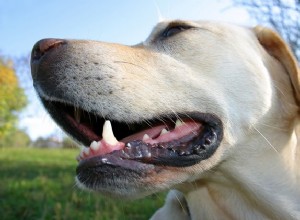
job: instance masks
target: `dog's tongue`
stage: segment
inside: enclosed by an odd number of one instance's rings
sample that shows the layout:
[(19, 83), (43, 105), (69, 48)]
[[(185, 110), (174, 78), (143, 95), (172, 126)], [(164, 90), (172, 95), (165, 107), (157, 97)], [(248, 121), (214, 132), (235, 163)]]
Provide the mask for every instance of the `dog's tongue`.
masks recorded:
[[(150, 138), (152, 139), (160, 135), (161, 131), (166, 128), (166, 125), (159, 125), (154, 127), (153, 127), (139, 132), (124, 138), (124, 139), (121, 140), (122, 142), (127, 143), (131, 141), (138, 140), (145, 140)], [(146, 137), (145, 135), (146, 133)]]
[(85, 147), (77, 158), (78, 161), (96, 156), (104, 155), (112, 152), (117, 150), (121, 150), (125, 148), (125, 144), (135, 140), (141, 140), (146, 143), (153, 144), (165, 142), (178, 139), (187, 135), (193, 132), (197, 132), (201, 129), (202, 125), (200, 123), (192, 122), (186, 122), (182, 123), (181, 121), (177, 121), (175, 128), (171, 131), (166, 131), (167, 125), (159, 125), (142, 131), (134, 134), (125, 138), (120, 141), (117, 140), (113, 133), (112, 128), (110, 121), (105, 121), (104, 126), (103, 124), (102, 140), (98, 141), (99, 142), (93, 141), (89, 147)]

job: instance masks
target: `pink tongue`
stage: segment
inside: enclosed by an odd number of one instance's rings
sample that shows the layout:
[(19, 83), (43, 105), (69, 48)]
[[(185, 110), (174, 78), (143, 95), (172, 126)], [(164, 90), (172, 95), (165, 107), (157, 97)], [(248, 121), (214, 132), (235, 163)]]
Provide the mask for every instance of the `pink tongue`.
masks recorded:
[(166, 125), (159, 125), (161, 126), (156, 126), (152, 128), (145, 130), (142, 131), (134, 134), (123, 139), (121, 141), (125, 143), (136, 140), (142, 140), (144, 135), (146, 134), (151, 138), (157, 137), (164, 128), (166, 128)]
[(196, 134), (195, 135), (202, 129), (202, 125), (200, 123), (192, 122), (186, 122), (186, 123), (182, 125), (167, 133), (161, 135), (154, 139), (151, 139), (145, 140), (145, 143), (155, 144), (158, 143), (169, 142), (175, 140), (177, 140), (192, 133)]
[(184, 124), (178, 127), (167, 133), (160, 135), (161, 131), (168, 126), (164, 125), (161, 125), (148, 129), (142, 131), (134, 134), (123, 139), (117, 143), (113, 145), (109, 144), (103, 139), (97, 143), (98, 147), (94, 147), (90, 146), (90, 150), (88, 154), (83, 152), (83, 153), (79, 158), (79, 160), (90, 158), (96, 156), (104, 155), (112, 152), (118, 150), (124, 149), (126, 143), (136, 140), (142, 140), (146, 133), (150, 138), (144, 141), (147, 143), (154, 144), (158, 143), (167, 142), (179, 139), (183, 137), (192, 133), (198, 133), (202, 129), (202, 125), (200, 123), (192, 122), (185, 122)]

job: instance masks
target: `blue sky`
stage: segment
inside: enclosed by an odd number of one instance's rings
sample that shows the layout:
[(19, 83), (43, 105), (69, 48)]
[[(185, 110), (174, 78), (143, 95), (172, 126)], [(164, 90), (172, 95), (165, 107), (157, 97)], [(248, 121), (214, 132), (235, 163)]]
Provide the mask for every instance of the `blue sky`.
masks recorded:
[[(115, 42), (129, 45), (139, 43), (145, 39), (159, 19), (159, 14), (166, 19), (214, 20), (226, 21), (245, 25), (250, 24), (250, 20), (246, 12), (240, 9), (232, 8), (230, 0), (84, 0), (53, 0), (49, 1), (35, 0), (0, 0), (0, 54), (10, 57), (28, 56), (34, 43), (40, 39), (49, 37), (58, 38), (85, 39)], [(22, 114), (20, 126), (26, 130), (34, 140), (39, 136), (46, 136), (53, 133), (57, 134), (57, 128), (39, 104), (32, 91), (28, 91), (31, 103), (24, 113)]]

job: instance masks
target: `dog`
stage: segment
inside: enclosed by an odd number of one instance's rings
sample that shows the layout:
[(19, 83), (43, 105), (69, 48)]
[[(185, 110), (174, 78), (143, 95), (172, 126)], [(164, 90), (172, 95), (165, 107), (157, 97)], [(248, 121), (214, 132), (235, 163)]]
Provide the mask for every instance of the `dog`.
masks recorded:
[(300, 219), (299, 168), (299, 125), (300, 82), (298, 64), (290, 48), (279, 35), (270, 29), (260, 26), (249, 28), (219, 22), (171, 20), (158, 23), (148, 38), (143, 42), (133, 46), (93, 41), (54, 39), (44, 39), (36, 43), (32, 50), (31, 61), (33, 84), (43, 104), (55, 121), (76, 140), (86, 146), (79, 154), (76, 181), (80, 188), (98, 192), (111, 196), (133, 198), (138, 198), (161, 191), (171, 189), (166, 199), (164, 206), (155, 212), (151, 219), (245, 219)]

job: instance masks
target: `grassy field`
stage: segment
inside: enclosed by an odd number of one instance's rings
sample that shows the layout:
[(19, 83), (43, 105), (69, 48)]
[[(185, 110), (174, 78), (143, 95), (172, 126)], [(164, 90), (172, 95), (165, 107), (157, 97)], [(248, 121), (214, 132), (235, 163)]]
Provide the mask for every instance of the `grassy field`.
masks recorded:
[(62, 219), (69, 220), (74, 220), (78, 219), (83, 220), (95, 219), (100, 220), (121, 220), (148, 219), (155, 210), (162, 205), (164, 199), (162, 195), (156, 195), (140, 200), (133, 201), (119, 200), (115, 200), (99, 195), (89, 194), (78, 189), (74, 184), (75, 167), (77, 163), (74, 158), (78, 154), (79, 150), (45, 149), (15, 148), (11, 149), (7, 148), (0, 148), (0, 219), (5, 220), (18, 220), (53, 219), (58, 220)]

